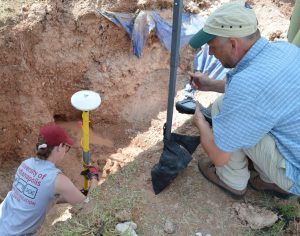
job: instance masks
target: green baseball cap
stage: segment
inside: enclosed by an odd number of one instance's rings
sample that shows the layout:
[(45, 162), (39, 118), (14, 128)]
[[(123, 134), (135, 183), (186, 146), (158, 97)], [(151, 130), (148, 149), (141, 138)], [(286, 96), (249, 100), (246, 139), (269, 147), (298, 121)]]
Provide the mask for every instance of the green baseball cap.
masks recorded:
[(225, 37), (244, 37), (253, 34), (257, 29), (257, 20), (255, 12), (249, 7), (242, 2), (230, 2), (223, 5), (214, 11), (207, 19), (203, 28), (192, 37), (189, 43), (193, 48), (199, 48), (206, 43), (218, 36)]

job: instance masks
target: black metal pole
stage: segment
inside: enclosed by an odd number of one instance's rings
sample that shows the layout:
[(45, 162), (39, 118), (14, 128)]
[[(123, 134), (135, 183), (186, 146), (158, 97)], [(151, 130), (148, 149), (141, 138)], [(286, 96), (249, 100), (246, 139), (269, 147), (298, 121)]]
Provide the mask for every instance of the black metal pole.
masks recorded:
[(175, 92), (176, 86), (176, 82), (177, 68), (179, 59), (180, 37), (181, 33), (182, 11), (182, 7), (183, 5), (182, 0), (174, 0), (173, 11), (172, 37), (171, 47), (170, 70), (170, 75), (169, 88), (168, 99), (167, 116), (167, 120), (165, 130), (165, 138), (170, 141), (172, 124), (173, 111)]

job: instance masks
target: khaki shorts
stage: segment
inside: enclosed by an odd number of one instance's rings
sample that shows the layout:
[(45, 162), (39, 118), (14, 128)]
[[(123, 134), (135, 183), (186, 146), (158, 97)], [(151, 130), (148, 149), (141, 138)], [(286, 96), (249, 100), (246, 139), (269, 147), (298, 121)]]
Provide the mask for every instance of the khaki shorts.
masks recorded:
[[(292, 187), (293, 183), (291, 180), (286, 177), (285, 160), (280, 153), (277, 148), (274, 140), (271, 135), (268, 134), (260, 140), (254, 147), (247, 149), (240, 150), (233, 153), (231, 158), (228, 163), (224, 166), (216, 168), (216, 172), (222, 181), (231, 187), (238, 190), (242, 190), (246, 188), (250, 175), (248, 168), (248, 161), (247, 157), (253, 161), (254, 167), (259, 174), (262, 180), (269, 183), (274, 183), (284, 190), (287, 191)], [(224, 94), (215, 101), (212, 107), (212, 117), (214, 117), (220, 110), (222, 106)]]

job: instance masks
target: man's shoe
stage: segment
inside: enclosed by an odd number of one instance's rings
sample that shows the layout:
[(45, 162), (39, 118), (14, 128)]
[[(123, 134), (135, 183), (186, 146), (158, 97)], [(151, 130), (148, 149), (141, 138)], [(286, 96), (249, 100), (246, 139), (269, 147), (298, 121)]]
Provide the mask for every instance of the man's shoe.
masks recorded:
[(214, 165), (211, 161), (207, 161), (206, 157), (198, 161), (198, 166), (199, 170), (203, 175), (205, 178), (218, 186), (224, 190), (228, 193), (234, 198), (236, 199), (240, 199), (245, 195), (247, 188), (246, 188), (243, 190), (237, 190), (230, 187), (222, 181), (216, 173), (216, 169)]
[(177, 101), (175, 105), (176, 109), (179, 113), (188, 114), (194, 114), (195, 112), (196, 104), (194, 99), (190, 98), (187, 98), (180, 101)]
[[(196, 105), (196, 101), (190, 98), (187, 98), (180, 101), (176, 102), (175, 106), (177, 111), (180, 113), (187, 114), (193, 114), (195, 113)], [(204, 116), (207, 122), (212, 126), (212, 121), (211, 110), (210, 108), (206, 108), (201, 105), (200, 110), (201, 112)]]
[(259, 172), (253, 171), (252, 170), (249, 182), (250, 186), (254, 189), (258, 191), (261, 191), (266, 192), (272, 195), (282, 199), (288, 199), (296, 195), (293, 194), (288, 192), (287, 192), (276, 185), (277, 184), (272, 183), (268, 183), (263, 181), (260, 177), (258, 173)]

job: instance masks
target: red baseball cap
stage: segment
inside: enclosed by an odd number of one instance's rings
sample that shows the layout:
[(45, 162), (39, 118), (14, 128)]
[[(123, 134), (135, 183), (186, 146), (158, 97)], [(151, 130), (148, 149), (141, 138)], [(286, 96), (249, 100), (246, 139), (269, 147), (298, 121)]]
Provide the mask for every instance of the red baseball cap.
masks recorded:
[(62, 143), (73, 145), (74, 143), (74, 142), (67, 134), (64, 129), (53, 123), (49, 123), (51, 124), (47, 124), (40, 129), (40, 131), (39, 135), (45, 140), (48, 145), (54, 147), (54, 146), (58, 146)]

